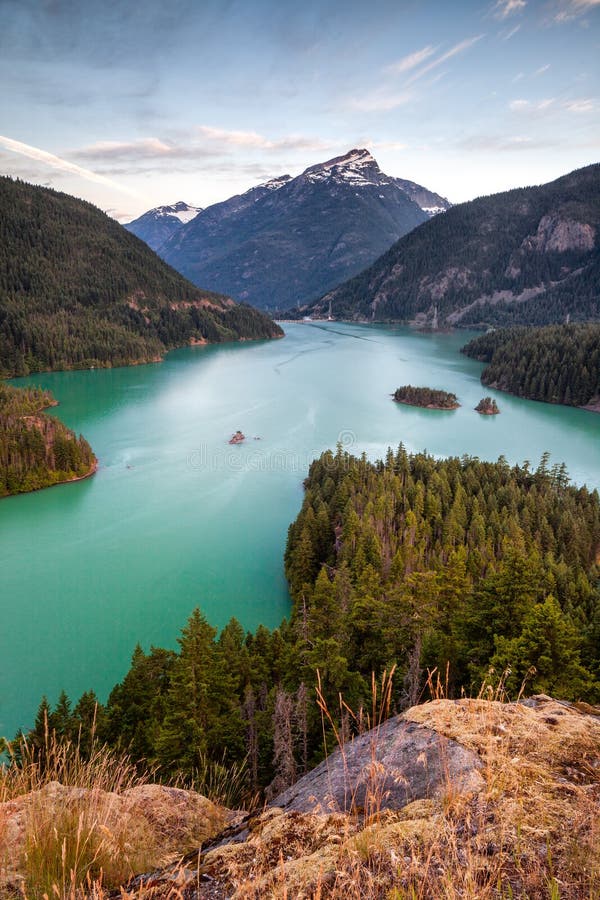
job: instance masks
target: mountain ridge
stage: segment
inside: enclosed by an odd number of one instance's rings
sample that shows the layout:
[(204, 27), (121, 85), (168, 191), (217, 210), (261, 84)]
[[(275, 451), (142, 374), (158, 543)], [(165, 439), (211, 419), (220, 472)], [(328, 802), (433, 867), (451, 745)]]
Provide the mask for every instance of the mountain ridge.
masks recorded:
[[(159, 249), (159, 254), (171, 265), (191, 280), (263, 308), (285, 309), (298, 302), (317, 297), (373, 260), (399, 237), (426, 221), (431, 216), (431, 210), (451, 206), (446, 199), (410, 182), (403, 182), (383, 173), (367, 149), (354, 149), (348, 153), (309, 167), (297, 176), (280, 176), (204, 210), (188, 224), (178, 228)], [(427, 199), (430, 211), (425, 212), (401, 185), (409, 185), (413, 195)]]
[(410, 321), (423, 326), (472, 326), (520, 324), (548, 324), (573, 316), (583, 321), (600, 317), (600, 164), (592, 164), (544, 185), (522, 188), (483, 197), (452, 207), (444, 216), (435, 217), (401, 239), (363, 272), (323, 295), (316, 303), (299, 307), (298, 314), (326, 315), (330, 308), (334, 316), (370, 321)]

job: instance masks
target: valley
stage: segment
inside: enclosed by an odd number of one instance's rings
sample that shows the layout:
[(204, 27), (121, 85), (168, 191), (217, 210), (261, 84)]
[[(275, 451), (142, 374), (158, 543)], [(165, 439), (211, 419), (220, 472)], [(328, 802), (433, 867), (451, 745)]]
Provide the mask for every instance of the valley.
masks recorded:
[[(85, 435), (100, 462), (95, 478), (50, 491), (5, 499), (0, 504), (0, 594), (11, 609), (11, 630), (0, 633), (0, 651), (6, 664), (0, 673), (0, 733), (13, 734), (18, 726), (28, 727), (43, 692), (54, 702), (63, 687), (72, 698), (93, 687), (101, 698), (126, 671), (135, 644), (171, 646), (191, 609), (198, 604), (216, 628), (235, 615), (245, 628), (276, 627), (291, 610), (283, 566), (286, 532), (303, 502), (302, 482), (313, 459), (339, 441), (346, 450), (376, 459), (403, 441), (409, 451), (427, 450), (437, 458), (468, 453), (489, 461), (504, 455), (511, 464), (529, 460), (534, 468), (548, 449), (552, 464), (565, 462), (575, 484), (600, 487), (600, 417), (582, 410), (537, 403), (496, 392), (502, 416), (478, 416), (472, 411), (481, 398), (481, 364), (458, 353), (470, 333), (420, 334), (407, 328), (336, 323), (287, 324), (285, 340), (181, 349), (168, 354), (162, 365), (41, 374), (14, 383), (49, 388), (60, 402), (55, 412), (67, 426)], [(392, 403), (389, 394), (395, 385), (409, 382), (443, 388), (456, 394), (462, 407), (449, 414)], [(262, 438), (230, 447), (227, 442), (237, 429)]]

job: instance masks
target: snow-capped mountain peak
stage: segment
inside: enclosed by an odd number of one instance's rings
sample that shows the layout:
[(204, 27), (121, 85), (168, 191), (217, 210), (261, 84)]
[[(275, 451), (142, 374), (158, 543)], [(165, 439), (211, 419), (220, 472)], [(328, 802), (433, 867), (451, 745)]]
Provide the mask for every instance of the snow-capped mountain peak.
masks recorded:
[(308, 168), (303, 174), (304, 178), (311, 182), (330, 180), (347, 183), (358, 186), (365, 185), (376, 185), (382, 182), (389, 183), (389, 178), (382, 173), (375, 159), (367, 149), (352, 149), (346, 154)]
[(285, 174), (285, 175), (271, 179), (265, 183), (261, 186), (270, 190), (277, 190), (292, 180), (292, 176)]
[(152, 249), (156, 250), (176, 231), (191, 221), (201, 212), (201, 208), (194, 207), (182, 201), (173, 204), (156, 207), (148, 211), (141, 216), (124, 226), (128, 230), (146, 242)]
[(193, 219), (203, 209), (194, 207), (182, 201), (179, 201), (174, 204), (158, 207), (150, 211), (158, 217), (167, 216), (174, 216), (183, 224), (185, 224)]

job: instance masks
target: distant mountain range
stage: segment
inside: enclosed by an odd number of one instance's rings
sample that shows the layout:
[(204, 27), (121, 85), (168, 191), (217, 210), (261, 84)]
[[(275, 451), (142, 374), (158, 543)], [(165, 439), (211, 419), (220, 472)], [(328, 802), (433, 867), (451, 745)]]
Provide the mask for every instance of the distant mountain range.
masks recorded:
[(198, 289), (161, 260), (149, 247), (91, 204), (51, 190), (0, 176), (0, 375), (20, 375), (47, 370), (131, 364), (159, 359), (168, 349), (187, 344), (282, 336), (282, 330), (264, 314), (248, 306), (235, 304), (230, 298)]
[(150, 210), (124, 226), (128, 230), (147, 243), (153, 250), (157, 250), (177, 231), (185, 224), (189, 222), (203, 210), (201, 208), (190, 206), (182, 200), (172, 205), (160, 206)]
[(401, 238), (370, 267), (322, 296), (316, 303), (299, 306), (296, 315), (327, 316), (372, 321), (411, 321), (424, 326), (470, 326), (553, 323), (568, 320), (586, 321), (600, 318), (600, 165), (596, 164), (575, 171), (548, 184), (508, 191), (458, 205)]
[[(367, 149), (356, 149), (345, 155), (311, 167), (295, 178), (286, 174), (203, 210), (186, 224), (178, 225), (170, 221), (173, 232), (157, 249), (163, 258), (194, 283), (225, 293), (258, 307), (281, 310), (314, 299), (371, 263), (400, 237), (451, 205), (446, 199), (415, 183), (385, 175)], [(163, 218), (154, 209), (126, 227), (156, 246), (158, 227)]]

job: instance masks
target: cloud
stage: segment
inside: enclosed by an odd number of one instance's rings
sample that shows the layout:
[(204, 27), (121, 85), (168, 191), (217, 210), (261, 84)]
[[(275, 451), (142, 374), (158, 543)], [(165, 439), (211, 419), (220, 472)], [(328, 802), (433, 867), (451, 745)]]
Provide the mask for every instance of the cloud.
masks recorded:
[(521, 113), (536, 114), (543, 113), (547, 111), (556, 104), (556, 98), (545, 98), (534, 102), (524, 99), (518, 99), (514, 100), (509, 103), (509, 109), (514, 112)]
[(396, 141), (379, 141), (366, 139), (368, 140), (362, 140), (357, 143), (361, 146), (365, 146), (370, 149), (375, 150), (380, 150), (402, 151), (408, 149), (408, 144)]
[(554, 146), (558, 146), (558, 142), (531, 138), (532, 137), (518, 135), (507, 137), (503, 135), (487, 134), (478, 134), (461, 139), (458, 143), (459, 150), (470, 152), (488, 152), (494, 154), (506, 152), (521, 152), (546, 150)]
[(355, 110), (365, 112), (374, 112), (389, 111), (406, 104), (413, 98), (413, 94), (405, 91), (395, 91), (388, 88), (382, 87), (361, 96), (350, 98), (347, 103), (348, 107)]
[(299, 135), (292, 135), (277, 139), (271, 139), (255, 132), (228, 130), (205, 126), (197, 126), (195, 130), (198, 135), (212, 142), (225, 146), (257, 148), (267, 150), (327, 150), (333, 146), (332, 142), (321, 139)]
[[(383, 72), (388, 78), (387, 83), (382, 84), (363, 94), (345, 98), (345, 106), (350, 109), (365, 112), (386, 112), (407, 104), (414, 99), (415, 93), (410, 87), (449, 60), (470, 48), (485, 35), (481, 34), (464, 40), (437, 56), (438, 48), (427, 46), (386, 67)], [(425, 84), (430, 86), (442, 77), (444, 73), (439, 73), (434, 77)], [(397, 79), (398, 75), (404, 76), (408, 73), (412, 73), (406, 78)], [(432, 61), (423, 64), (428, 58)]]
[(501, 36), (504, 41), (511, 39), (521, 28), (521, 24), (517, 24), (506, 33)]
[(392, 74), (402, 74), (420, 65), (437, 51), (437, 49), (429, 45), (404, 57), (400, 60), (388, 66), (386, 71)]
[(597, 107), (597, 101), (593, 98), (580, 98), (568, 100), (558, 103), (556, 98), (546, 98), (536, 101), (532, 101), (524, 99), (515, 99), (509, 103), (509, 109), (516, 113), (526, 113), (529, 115), (541, 115), (546, 113), (551, 110), (556, 111), (565, 111), (578, 114), (593, 112)]
[(438, 67), (448, 60), (459, 54), (464, 52), (469, 49), (485, 36), (482, 34), (477, 36), (463, 40), (441, 55), (428, 64), (424, 66), (415, 73), (405, 82), (405, 86), (409, 86), (421, 78), (432, 70)]
[(93, 182), (98, 183), (131, 195), (136, 197), (140, 196), (136, 192), (122, 185), (103, 175), (77, 165), (41, 149), (12, 139), (8, 137), (0, 135), (0, 145), (14, 153), (45, 164), (66, 173), (74, 175)]
[(75, 151), (76, 158), (99, 160), (109, 159), (113, 160), (126, 159), (144, 159), (177, 155), (180, 148), (164, 142), (157, 138), (150, 137), (129, 142), (100, 141)]
[[(92, 160), (99, 164), (132, 163), (136, 172), (152, 170), (146, 165), (153, 162), (159, 169), (164, 162), (182, 161), (194, 162), (219, 157), (239, 150), (294, 151), (325, 151), (340, 144), (336, 142), (302, 135), (291, 135), (275, 139), (267, 137), (256, 132), (222, 129), (200, 124), (176, 140), (154, 137), (149, 137), (127, 142), (113, 141), (101, 141), (73, 151), (72, 155), (81, 160)], [(121, 168), (113, 169), (111, 174), (124, 173), (128, 170)]]
[(527, 4), (526, 0), (497, 0), (497, 1), (494, 7), (494, 16), (499, 19), (504, 19), (515, 13), (519, 13), (525, 8)]
[(546, 72), (552, 67), (549, 63), (538, 68), (534, 73), (534, 77), (538, 77)]
[(567, 23), (591, 11), (595, 8), (600, 7), (600, 0), (558, 0), (559, 11), (553, 16), (553, 21), (559, 24)]
[(565, 106), (568, 111), (574, 113), (586, 113), (594, 111), (596, 108), (596, 102), (591, 98), (583, 98), (566, 102)]

